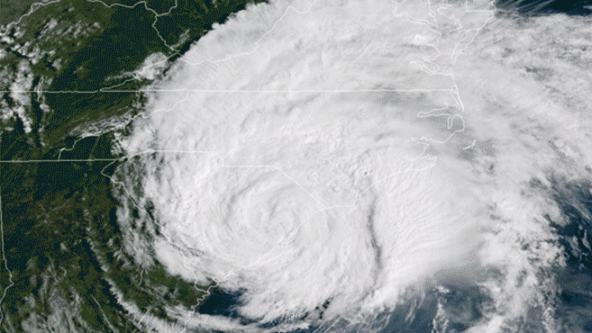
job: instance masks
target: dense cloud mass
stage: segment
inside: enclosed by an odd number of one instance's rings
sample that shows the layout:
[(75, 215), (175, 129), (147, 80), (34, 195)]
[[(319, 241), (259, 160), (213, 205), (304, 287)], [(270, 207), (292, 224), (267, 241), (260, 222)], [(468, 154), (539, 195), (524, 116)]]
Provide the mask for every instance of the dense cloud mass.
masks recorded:
[[(381, 331), (388, 324), (382, 316), (417, 295), (443, 284), (472, 285), (487, 302), (469, 328), (470, 332), (499, 332), (536, 319), (538, 329), (555, 332), (562, 324), (555, 319), (555, 270), (565, 265), (560, 244), (549, 222), (562, 223), (564, 217), (548, 190), (551, 178), (574, 182), (589, 178), (592, 164), (589, 103), (582, 95), (591, 84), (580, 79), (585, 55), (564, 45), (590, 45), (591, 35), (584, 18), (543, 17), (525, 21), (495, 17), (489, 2), (415, 1), (302, 0), (278, 1), (250, 7), (203, 37), (162, 79), (145, 92), (150, 96), (146, 111), (118, 144), (130, 160), (119, 168), (117, 178), (122, 204), (118, 215), (128, 251), (147, 267), (159, 260), (170, 273), (197, 284), (241, 295), (233, 316), (201, 314), (195, 309), (171, 307), (168, 314), (184, 328), (225, 331), (290, 331), (298, 328), (322, 331)], [(432, 323), (436, 330), (446, 331), (447, 323), (460, 316), (440, 309)], [(179, 327), (152, 319), (154, 329), (179, 331)]]

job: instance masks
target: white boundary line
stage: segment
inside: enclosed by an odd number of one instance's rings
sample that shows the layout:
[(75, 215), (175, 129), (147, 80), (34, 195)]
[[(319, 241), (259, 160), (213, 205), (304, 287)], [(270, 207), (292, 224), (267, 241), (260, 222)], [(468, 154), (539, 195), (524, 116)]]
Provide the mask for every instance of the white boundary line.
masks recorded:
[(175, 4), (171, 7), (170, 7), (168, 11), (160, 14), (153, 9), (148, 6), (146, 1), (139, 1), (132, 5), (124, 5), (119, 3), (115, 3), (111, 5), (109, 5), (104, 2), (100, 0), (86, 0), (87, 2), (92, 3), (99, 3), (103, 5), (108, 8), (119, 7), (130, 9), (134, 9), (137, 5), (143, 4), (146, 10), (154, 14), (155, 18), (152, 24), (153, 29), (155, 30), (159, 38), (167, 48), (174, 51), (174, 47), (169, 45), (166, 41), (161, 35), (159, 31), (156, 27), (157, 22), (159, 17), (169, 15), (172, 11), (178, 7), (178, 0), (175, 0)]
[[(2, 208), (2, 203), (1, 194), (2, 186), (1, 182), (2, 180), (0, 177), (0, 235), (1, 245), (2, 259), (4, 262), (4, 267), (8, 273), (9, 277), (9, 285), (4, 288), (2, 296), (0, 299), (0, 326), (4, 317), (4, 313), (2, 309), (3, 302), (7, 294), (8, 289), (15, 285), (12, 279), (13, 277), (11, 270), (9, 269), (5, 251), (4, 230)], [(0, 146), (2, 142), (2, 132), (0, 132)], [(0, 151), (1, 153), (1, 148)]]
[(119, 332), (111, 323), (104, 312), (100, 304), (96, 299), (95, 297), (91, 295), (91, 297), (95, 302), (98, 306), (101, 313), (104, 319), (111, 330), (113, 332)]
[(356, 89), (352, 90), (348, 89), (337, 89), (315, 90), (221, 90), (199, 89), (150, 89), (128, 90), (102, 90), (107, 88), (103, 88), (99, 90), (89, 91), (17, 91), (0, 91), (0, 93), (33, 93), (56, 94), (85, 94), (108, 93), (128, 93), (151, 92), (184, 92), (207, 93), (251, 93), (255, 94), (260, 93), (354, 93), (358, 92), (362, 93), (371, 92), (439, 92), (454, 91), (454, 88), (448, 89), (423, 89), (421, 88), (413, 89)]
[[(394, 92), (433, 91), (447, 91), (456, 96), (455, 100), (459, 103), (458, 108), (464, 112), (464, 106), (458, 94), (458, 89), (453, 74), (447, 73), (439, 72), (439, 66), (433, 63), (437, 67), (436, 72), (420, 64), (421, 69), (431, 75), (441, 75), (450, 76), (455, 86), (451, 89), (391, 89), (369, 90), (299, 90), (291, 91), (287, 90), (267, 91), (225, 90), (192, 90), (188, 89), (172, 90), (160, 90), (156, 89), (136, 90), (108, 90), (110, 87), (102, 88), (96, 91), (18, 91), (16, 93), (43, 93), (49, 94), (70, 93), (86, 94), (110, 92), (115, 93), (121, 93), (156, 92), (160, 91), (165, 92), (195, 92), (218, 93), (344, 93), (367, 92)], [(243, 55), (252, 54), (258, 49), (260, 40), (272, 31), (279, 22), (287, 13), (289, 9), (293, 9), (298, 13), (302, 14), (308, 12), (316, 2), (316, 0), (302, 13), (290, 5), (284, 14), (273, 25), (271, 29), (259, 38), (254, 49), (250, 52), (234, 55), (214, 61), (207, 59), (197, 63), (191, 63), (182, 59), (179, 60), (194, 66), (207, 62), (213, 63), (220, 62)], [(22, 160), (0, 161), (0, 163), (32, 163), (55, 162), (69, 162), (122, 161), (138, 155), (113, 159), (60, 160), (62, 150), (73, 150), (77, 140), (70, 149), (64, 148), (61, 150), (57, 160)], [(175, 0), (175, 5), (169, 9), (168, 13), (160, 14), (148, 7), (145, 1), (138, 2), (132, 6), (128, 6), (120, 4), (108, 5), (99, 0), (86, 0), (92, 3), (100, 3), (110, 8), (116, 6), (133, 9), (140, 4), (144, 4), (145, 8), (155, 14), (155, 20), (152, 25), (159, 37), (168, 48), (172, 49), (161, 36), (155, 25), (159, 16), (168, 15), (173, 9), (177, 7), (177, 0)], [(4, 250), (4, 245), (1, 203), (1, 195), (0, 197), (0, 230), (2, 233), (2, 255), (5, 262), (5, 268), (9, 271), (11, 285), (4, 289), (4, 293), (0, 302), (0, 307), (8, 289), (14, 285), (12, 281), (12, 274), (8, 268)], [(403, 13), (411, 23), (417, 23), (425, 25), (429, 29), (437, 33), (441, 36), (441, 33), (433, 29), (428, 21), (415, 19), (406, 13)], [(473, 42), (478, 32), (473, 37), (466, 47), (457, 52), (458, 47), (464, 39), (458, 42), (455, 47), (451, 60), (453, 65), (456, 61), (456, 57)], [(442, 144), (447, 142), (455, 133), (464, 131), (464, 121), (461, 116), (463, 123), (462, 130), (453, 132), (444, 142), (424, 138), (418, 139), (421, 141), (429, 141)], [(237, 168), (244, 167), (269, 167), (277, 169), (286, 176), (285, 172), (276, 166), (252, 166), (228, 165), (227, 167)], [(194, 309), (206, 297), (210, 294), (210, 290), (216, 286), (213, 285), (208, 287), (203, 296), (193, 308)], [(443, 116), (444, 114), (431, 115), (430, 113), (442, 109), (435, 109), (416, 116), (420, 117)], [(494, 11), (468, 10), (468, 1), (465, 1), (465, 6), (466, 12), (492, 12)], [(113, 163), (109, 163), (101, 172), (102, 175), (108, 177), (115, 183), (119, 183), (102, 172)], [(228, 278), (234, 271), (232, 268), (225, 277)], [(435, 60), (440, 54), (436, 46), (434, 46), (438, 52), (437, 56), (429, 60)], [(112, 87), (121, 86), (130, 80), (126, 80), (124, 83), (112, 86)], [(297, 185), (303, 189), (295, 180), (287, 177)], [(0, 91), (3, 93), (15, 93), (14, 91)], [(449, 115), (448, 124), (450, 129), (450, 119), (454, 117)], [(324, 206), (318, 199), (311, 196), (311, 198), (315, 200)], [(431, 12), (431, 1), (428, 0), (428, 4)], [(220, 281), (214, 280), (215, 285), (219, 285)], [(489, 20), (488, 19), (478, 31), (482, 29)], [(153, 66), (156, 64), (151, 64), (142, 69), (143, 71), (149, 66)], [(34, 11), (32, 6), (32, 10), (25, 15), (28, 15)], [(397, 16), (395, 7), (393, 14)], [(58, 0), (44, 5), (58, 2)], [(371, 184), (368, 189), (375, 185)], [(18, 22), (25, 16), (24, 14)], [(149, 153), (154, 153), (157, 151), (152, 151)], [(404, 170), (400, 172), (409, 171), (410, 170)], [(255, 262), (259, 262), (262, 257)], [(197, 152), (187, 152), (190, 153), (199, 153)], [(326, 210), (331, 207), (325, 207)], [(306, 219), (299, 224), (304, 223)], [(182, 260), (185, 261), (185, 255)], [(421, 157), (411, 159), (414, 160)], [(136, 205), (139, 209), (143, 209)], [(125, 187), (122, 188), (127, 191)], [(305, 191), (309, 195), (311, 194)]]
[(31, 5), (28, 12), (20, 17), (19, 18), (18, 20), (12, 22), (7, 24), (5, 27), (4, 31), (0, 31), (0, 36), (4, 36), (13, 26), (20, 24), (23, 19), (24, 18), (32, 14), (39, 9), (46, 6), (57, 3), (61, 2), (61, 0), (53, 0), (55, 1), (45, 2), (46, 3), (40, 2), (36, 2), (32, 4)]

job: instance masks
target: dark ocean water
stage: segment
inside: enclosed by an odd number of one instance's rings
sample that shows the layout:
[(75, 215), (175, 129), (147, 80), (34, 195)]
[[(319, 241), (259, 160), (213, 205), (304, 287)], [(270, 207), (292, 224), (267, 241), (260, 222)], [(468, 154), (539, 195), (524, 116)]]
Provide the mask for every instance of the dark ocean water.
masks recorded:
[(551, 224), (560, 237), (559, 241), (564, 249), (567, 266), (558, 274), (557, 283), (560, 288), (557, 310), (557, 318), (567, 323), (578, 323), (585, 332), (592, 332), (592, 198), (590, 182), (570, 182), (563, 184), (554, 183), (553, 197), (566, 218), (566, 224)]
[(573, 16), (586, 16), (592, 14), (592, 1), (588, 0), (499, 0), (495, 2), (496, 7), (501, 10), (515, 11), (523, 15), (529, 16), (563, 14)]

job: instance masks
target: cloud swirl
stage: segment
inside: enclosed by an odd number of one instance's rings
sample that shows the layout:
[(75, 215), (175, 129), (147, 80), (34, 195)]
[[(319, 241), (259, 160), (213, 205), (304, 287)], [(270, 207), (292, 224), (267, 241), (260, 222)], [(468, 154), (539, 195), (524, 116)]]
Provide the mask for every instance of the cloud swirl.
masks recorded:
[[(148, 266), (157, 259), (172, 273), (196, 283), (242, 293), (238, 313), (249, 322), (171, 307), (171, 314), (187, 326), (225, 330), (263, 331), (320, 325), (331, 332), (330, 324), (348, 317), (352, 326), (400, 304), (409, 288), (435, 285), (444, 280), (469, 279), (493, 300), (492, 309), (474, 329), (496, 332), (527, 313), (530, 307), (542, 305), (546, 314), (554, 308), (544, 295), (554, 292), (545, 270), (559, 264), (560, 250), (544, 216), (561, 217), (545, 194), (531, 192), (527, 182), (558, 172), (582, 176), (590, 157), (582, 148), (590, 145), (590, 136), (583, 126), (568, 131), (557, 124), (588, 122), (550, 97), (544, 85), (518, 73), (514, 58), (499, 58), (500, 48), (494, 40), (507, 38), (510, 21), (494, 20), (488, 4), (435, 2), (341, 1), (274, 1), (269, 4), (253, 6), (202, 38), (152, 90), (145, 115), (135, 121), (131, 133), (120, 140), (121, 149), (131, 159), (117, 171), (120, 186), (142, 211), (134, 219), (127, 204), (118, 211), (129, 251)], [(561, 147), (539, 141), (543, 137), (572, 138)], [(569, 168), (556, 164), (560, 156), (570, 163)], [(552, 318), (545, 318), (546, 327), (553, 326)]]

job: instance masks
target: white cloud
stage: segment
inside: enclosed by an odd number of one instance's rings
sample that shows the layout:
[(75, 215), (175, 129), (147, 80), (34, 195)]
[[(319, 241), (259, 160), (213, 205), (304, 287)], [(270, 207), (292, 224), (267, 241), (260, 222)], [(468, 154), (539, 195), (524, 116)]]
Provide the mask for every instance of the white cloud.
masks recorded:
[[(241, 315), (268, 322), (278, 318), (298, 318), (331, 300), (323, 320), (364, 317), (397, 304), (407, 287), (433, 283), (438, 276), (462, 275), (483, 287), (494, 298), (495, 313), (486, 314), (481, 327), (494, 333), (524, 315), (532, 305), (542, 304), (545, 281), (538, 272), (562, 262), (552, 234), (542, 215), (560, 216), (543, 193), (532, 193), (526, 182), (554, 171), (580, 177), (589, 158), (590, 137), (587, 129), (567, 130), (561, 125), (590, 122), (549, 96), (545, 86), (489, 55), (498, 47), (490, 41), (499, 34), (516, 34), (518, 27), (504, 21), (493, 21), (473, 45), (463, 45), (489, 16), (442, 5), (436, 17), (440, 21), (438, 33), (421, 23), (409, 23), (426, 8), (407, 8), (408, 15), (393, 16), (394, 5), (380, 1), (296, 1), (290, 5), (278, 1), (250, 8), (202, 38), (162, 80), (150, 88), (167, 90), (152, 94), (146, 116), (138, 119), (131, 134), (120, 142), (126, 154), (138, 156), (120, 170), (119, 179), (141, 205), (150, 201), (162, 235), (159, 241), (146, 245), (131, 227), (126, 232), (130, 252), (152, 246), (171, 273), (204, 284), (211, 278), (224, 288), (244, 291)], [(211, 328), (240, 324), (197, 314), (187, 324)], [(483, 274), (489, 269), (500, 271), (502, 279)], [(417, 89), (413, 91), (388, 92), (384, 89)], [(460, 55), (456, 44), (468, 48)], [(564, 144), (550, 145), (548, 137)], [(137, 252), (145, 260), (146, 250)]]

